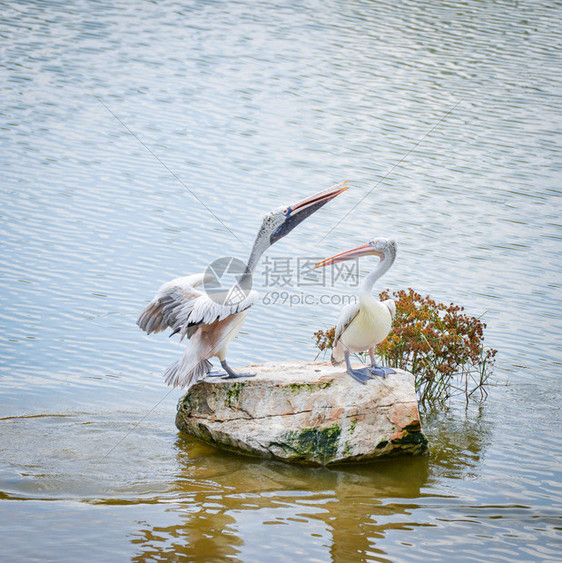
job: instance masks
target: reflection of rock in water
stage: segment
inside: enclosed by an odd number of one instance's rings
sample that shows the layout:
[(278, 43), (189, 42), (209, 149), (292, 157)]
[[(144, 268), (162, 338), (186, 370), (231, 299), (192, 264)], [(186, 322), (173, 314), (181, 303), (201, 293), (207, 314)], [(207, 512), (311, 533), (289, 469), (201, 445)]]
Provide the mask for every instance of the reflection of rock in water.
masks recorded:
[[(331, 541), (333, 553), (364, 553), (371, 548), (369, 537), (365, 534), (364, 523), (372, 521), (375, 514), (389, 511), (379, 498), (416, 498), (427, 477), (427, 457), (382, 462), (367, 466), (348, 466), (344, 469), (331, 469), (294, 466), (280, 462), (260, 461), (224, 453), (197, 442), (180, 439), (176, 442), (180, 471), (176, 485), (181, 501), (181, 521), (171, 526), (158, 527), (140, 532), (133, 541), (143, 548), (137, 560), (165, 557), (167, 552), (188, 558), (235, 558), (246, 538), (239, 534), (239, 522), (245, 518), (235, 516), (239, 512), (266, 510), (269, 520), (277, 508), (288, 507), (294, 518), (320, 521)], [(402, 510), (398, 505), (392, 510)]]
[(238, 547), (244, 542), (230, 531), (231, 525), (235, 523), (234, 517), (226, 515), (223, 511), (213, 512), (198, 503), (198, 498), (191, 507), (187, 498), (181, 510), (185, 510), (185, 521), (169, 526), (155, 526), (151, 529), (142, 529), (136, 533), (131, 543), (136, 544), (140, 549), (138, 555), (132, 558), (131, 561), (182, 560), (199, 560), (203, 561), (220, 560), (237, 561), (236, 555), (240, 552)]
[[(175, 443), (178, 462), (178, 471), (172, 496), (176, 498), (170, 516), (178, 521), (168, 525), (140, 530), (133, 541), (139, 549), (137, 561), (169, 557), (205, 560), (241, 560), (245, 549), (261, 534), (269, 542), (277, 541), (288, 557), (294, 546), (309, 550), (316, 541), (322, 555), (335, 561), (355, 559), (385, 558), (385, 553), (377, 547), (377, 541), (395, 529), (411, 529), (424, 525), (409, 515), (421, 506), (417, 501), (431, 476), (445, 474), (450, 478), (463, 478), (478, 466), (482, 450), (489, 441), (489, 430), (481, 412), (469, 417), (463, 410), (427, 413), (425, 424), (430, 435), (431, 452), (429, 457), (407, 458), (382, 461), (373, 464), (330, 468), (299, 466), (238, 456), (225, 453), (191, 439), (179, 437)], [(286, 529), (291, 535), (291, 546), (278, 537)], [(264, 533), (265, 524), (280, 525), (275, 532)], [(312, 537), (311, 529), (316, 530), (316, 537)], [(303, 530), (295, 534), (295, 526)]]

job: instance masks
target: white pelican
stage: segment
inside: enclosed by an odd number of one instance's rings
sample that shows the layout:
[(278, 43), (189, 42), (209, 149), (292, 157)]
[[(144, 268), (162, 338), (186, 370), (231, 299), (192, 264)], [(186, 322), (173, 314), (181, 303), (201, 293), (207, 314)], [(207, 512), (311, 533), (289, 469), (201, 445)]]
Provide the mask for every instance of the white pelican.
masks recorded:
[[(348, 373), (359, 382), (364, 383), (374, 375), (385, 376), (395, 372), (390, 368), (377, 366), (374, 354), (374, 348), (386, 338), (390, 331), (396, 310), (394, 301), (390, 299), (380, 302), (371, 295), (371, 291), (374, 284), (392, 265), (396, 256), (397, 246), (395, 241), (382, 238), (377, 238), (357, 248), (352, 249), (317, 263), (317, 268), (368, 255), (374, 255), (379, 257), (380, 261), (377, 266), (362, 282), (359, 295), (359, 302), (348, 305), (343, 309), (339, 317), (335, 332), (333, 350), (331, 359), (334, 365), (340, 363), (345, 359)], [(350, 361), (350, 352), (363, 352), (368, 349), (372, 365), (368, 368), (352, 369)]]
[(257, 291), (243, 291), (251, 286), (251, 276), (262, 254), (273, 244), (285, 236), (301, 222), (348, 188), (344, 182), (313, 195), (291, 206), (277, 209), (267, 214), (257, 235), (245, 270), (227, 296), (227, 301), (218, 302), (209, 296), (202, 285), (215, 283), (218, 279), (209, 271), (175, 279), (162, 285), (156, 295), (139, 316), (137, 323), (140, 328), (148, 333), (158, 333), (170, 327), (172, 334), (180, 333), (180, 341), (186, 336), (189, 340), (182, 357), (168, 368), (164, 374), (166, 383), (175, 387), (190, 387), (205, 376), (212, 366), (209, 358), (218, 357), (228, 379), (252, 375), (235, 373), (226, 362), (226, 354), (229, 343), (238, 333), (245, 319), (248, 310), (259, 298)]

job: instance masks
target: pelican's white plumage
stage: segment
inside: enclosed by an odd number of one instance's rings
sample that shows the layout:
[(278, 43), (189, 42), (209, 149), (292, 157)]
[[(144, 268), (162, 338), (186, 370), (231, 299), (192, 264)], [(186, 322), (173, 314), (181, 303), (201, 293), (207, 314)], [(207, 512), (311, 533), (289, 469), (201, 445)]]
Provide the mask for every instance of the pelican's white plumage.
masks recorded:
[[(333, 365), (346, 361), (348, 373), (357, 380), (364, 383), (370, 378), (371, 374), (384, 375), (393, 371), (388, 368), (383, 368), (376, 365), (374, 354), (374, 348), (388, 336), (396, 310), (394, 301), (390, 299), (380, 302), (371, 295), (371, 291), (374, 284), (392, 265), (396, 256), (396, 243), (392, 240), (380, 238), (371, 241), (363, 246), (344, 252), (317, 264), (317, 266), (325, 266), (371, 254), (378, 256), (381, 260), (377, 266), (362, 282), (358, 302), (348, 305), (341, 311), (335, 331), (332, 358)], [(368, 350), (372, 363), (370, 368), (357, 370), (350, 367), (349, 353), (363, 352)]]
[(391, 329), (395, 311), (395, 305), (393, 300), (378, 301), (368, 294), (360, 299), (358, 303), (351, 304), (342, 310), (336, 326), (332, 356), (332, 361), (335, 365), (344, 361), (344, 350), (356, 353), (365, 351), (382, 342), (388, 335)]

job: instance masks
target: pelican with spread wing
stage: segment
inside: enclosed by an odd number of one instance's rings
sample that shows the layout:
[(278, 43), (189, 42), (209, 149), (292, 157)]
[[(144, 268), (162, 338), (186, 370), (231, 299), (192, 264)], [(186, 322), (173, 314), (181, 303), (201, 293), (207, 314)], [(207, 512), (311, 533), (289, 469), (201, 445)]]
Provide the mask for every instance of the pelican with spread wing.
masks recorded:
[[(361, 383), (365, 383), (374, 375), (385, 376), (395, 372), (390, 368), (377, 366), (373, 349), (386, 338), (390, 331), (396, 310), (394, 301), (390, 299), (380, 302), (370, 294), (374, 284), (392, 265), (396, 256), (397, 246), (395, 241), (382, 238), (377, 238), (361, 246), (336, 255), (316, 264), (318, 268), (369, 255), (380, 257), (380, 261), (372, 272), (364, 278), (360, 288), (359, 301), (346, 306), (341, 312), (338, 321), (335, 332), (332, 356), (332, 362), (335, 366), (345, 360), (348, 374)], [(368, 350), (372, 364), (369, 368), (353, 369), (350, 362), (350, 352), (363, 352)]]
[(168, 368), (164, 375), (167, 384), (176, 387), (190, 387), (203, 378), (212, 367), (210, 357), (217, 357), (228, 378), (245, 377), (251, 374), (238, 374), (226, 363), (228, 345), (240, 330), (249, 308), (258, 301), (258, 292), (248, 289), (251, 285), (251, 277), (263, 253), (273, 244), (285, 236), (300, 223), (348, 188), (343, 182), (287, 207), (275, 210), (265, 216), (246, 265), (235, 286), (228, 291), (225, 298), (217, 299), (206, 289), (216, 285), (217, 277), (209, 268), (206, 272), (178, 278), (164, 284), (139, 316), (137, 325), (148, 334), (161, 332), (170, 327), (172, 334), (179, 334), (180, 340), (187, 338), (188, 342), (182, 357)]

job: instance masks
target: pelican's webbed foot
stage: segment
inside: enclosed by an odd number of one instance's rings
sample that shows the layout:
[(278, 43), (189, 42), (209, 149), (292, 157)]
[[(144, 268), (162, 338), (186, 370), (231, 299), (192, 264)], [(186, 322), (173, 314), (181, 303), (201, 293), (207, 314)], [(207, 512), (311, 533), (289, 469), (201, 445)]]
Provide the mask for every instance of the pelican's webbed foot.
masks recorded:
[(368, 380), (372, 378), (369, 368), (362, 368), (360, 369), (348, 369), (347, 372), (350, 375), (357, 381), (363, 384), (367, 383)]
[(369, 353), (371, 361), (371, 366), (367, 369), (374, 375), (379, 376), (384, 378), (388, 375), (396, 373), (394, 369), (380, 366), (377, 364), (374, 352), (374, 347), (369, 348)]
[(392, 374), (396, 373), (394, 369), (386, 367), (376, 366), (378, 365), (373, 365), (368, 368), (370, 372), (374, 375), (379, 376), (384, 378), (385, 377)]
[(211, 369), (206, 375), (206, 377), (211, 378), (221, 378), (225, 377), (225, 372), (219, 369), (218, 371), (211, 371), (213, 368), (211, 363)]
[(368, 380), (372, 378), (369, 368), (353, 369), (351, 365), (349, 356), (349, 352), (344, 352), (347, 369), (347, 373), (357, 381), (363, 384), (367, 383)]
[(253, 377), (257, 374), (246, 374), (248, 373), (240, 374), (236, 373), (235, 371), (231, 369), (228, 365), (225, 360), (221, 360), (221, 365), (227, 374), (227, 376), (222, 378), (225, 379), (233, 379), (249, 377)]

